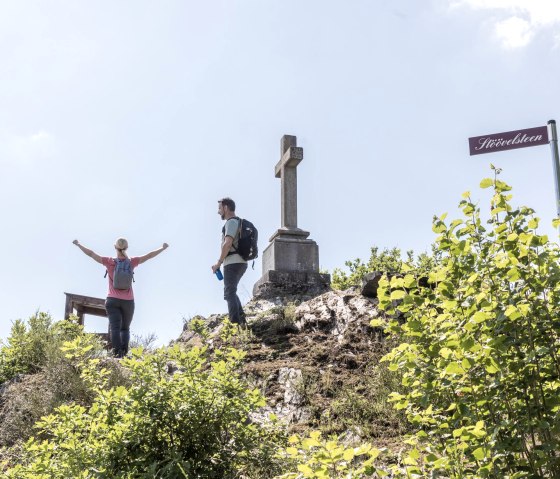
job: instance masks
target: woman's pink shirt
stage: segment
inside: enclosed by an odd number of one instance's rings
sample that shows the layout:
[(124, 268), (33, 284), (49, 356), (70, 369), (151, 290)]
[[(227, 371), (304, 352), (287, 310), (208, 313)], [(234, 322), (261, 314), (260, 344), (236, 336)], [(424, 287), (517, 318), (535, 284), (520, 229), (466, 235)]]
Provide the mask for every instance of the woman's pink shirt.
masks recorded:
[[(113, 276), (115, 268), (115, 259), (110, 257), (102, 257), (102, 263), (106, 268), (108, 272), (108, 285), (109, 287), (107, 297), (116, 298), (126, 300), (133, 300), (134, 296), (132, 287), (127, 290), (118, 290), (113, 287)], [(132, 269), (136, 268), (139, 264), (139, 257), (130, 257)]]

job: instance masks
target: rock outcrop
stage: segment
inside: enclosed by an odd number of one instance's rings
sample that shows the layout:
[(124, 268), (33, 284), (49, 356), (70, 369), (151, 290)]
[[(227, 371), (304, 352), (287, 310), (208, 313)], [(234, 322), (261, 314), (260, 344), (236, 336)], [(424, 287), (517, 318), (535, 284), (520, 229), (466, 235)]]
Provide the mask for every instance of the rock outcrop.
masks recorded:
[[(304, 301), (297, 297), (260, 299), (249, 302), (244, 308), (247, 315), (248, 329), (240, 334), (240, 347), (246, 350), (245, 375), (262, 390), (267, 399), (267, 406), (257, 415), (263, 420), (272, 413), (295, 430), (321, 426), (323, 429), (360, 435), (397, 434), (402, 431), (402, 422), (397, 413), (386, 413), (392, 408), (379, 404), (379, 395), (384, 393), (386, 368), (379, 366), (379, 360), (391, 347), (381, 329), (370, 327), (370, 320), (379, 316), (376, 299), (362, 295), (359, 287), (344, 291), (331, 291)], [(211, 335), (207, 342), (212, 346), (219, 345), (219, 332), (225, 315), (213, 315), (204, 319)], [(201, 345), (203, 341), (197, 334), (190, 330), (187, 323), (178, 341), (190, 345)], [(360, 421), (372, 425), (366, 431), (359, 425)], [(381, 399), (386, 406), (386, 397)]]

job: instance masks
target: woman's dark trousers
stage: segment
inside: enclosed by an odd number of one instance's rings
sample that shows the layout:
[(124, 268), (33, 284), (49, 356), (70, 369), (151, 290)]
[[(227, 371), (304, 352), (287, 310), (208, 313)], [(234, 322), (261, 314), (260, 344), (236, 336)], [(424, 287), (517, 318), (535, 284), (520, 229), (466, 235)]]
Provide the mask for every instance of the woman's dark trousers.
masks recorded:
[(227, 302), (229, 319), (232, 323), (242, 325), (246, 324), (245, 315), (241, 303), (237, 295), (237, 288), (241, 278), (247, 269), (247, 263), (235, 263), (224, 266), (224, 298)]
[(109, 319), (110, 339), (112, 344), (113, 352), (116, 357), (124, 357), (128, 352), (130, 336), (130, 325), (133, 317), (135, 304), (133, 300), (126, 300), (109, 297), (106, 300), (106, 311)]

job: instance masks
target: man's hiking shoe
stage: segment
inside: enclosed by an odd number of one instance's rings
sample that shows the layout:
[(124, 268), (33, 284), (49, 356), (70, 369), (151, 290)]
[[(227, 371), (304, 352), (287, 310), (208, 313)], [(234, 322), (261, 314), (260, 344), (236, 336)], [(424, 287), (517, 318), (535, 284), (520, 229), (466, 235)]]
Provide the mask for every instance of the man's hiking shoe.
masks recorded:
[(122, 359), (122, 358), (127, 357), (126, 356), (128, 352), (126, 349), (121, 349), (119, 350), (115, 350), (113, 351), (113, 355), (115, 358)]

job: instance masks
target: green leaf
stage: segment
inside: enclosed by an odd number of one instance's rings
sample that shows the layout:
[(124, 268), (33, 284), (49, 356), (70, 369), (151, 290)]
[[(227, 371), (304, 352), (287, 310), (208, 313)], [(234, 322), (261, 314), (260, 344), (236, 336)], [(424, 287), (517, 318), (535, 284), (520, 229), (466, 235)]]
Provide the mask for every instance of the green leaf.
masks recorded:
[(446, 374), (459, 374), (461, 375), (465, 373), (465, 371), (462, 367), (460, 363), (455, 362), (451, 362), (445, 369)]
[(454, 438), (457, 438), (461, 437), (464, 432), (464, 428), (458, 428), (453, 430), (452, 434)]
[(391, 300), (398, 300), (402, 299), (406, 296), (406, 292), (402, 290), (394, 290), (396, 291), (392, 291), (390, 297)]
[(494, 183), (494, 181), (490, 178), (484, 178), (480, 183), (480, 187), (483, 189), (485, 189), (492, 186)]
[(355, 454), (354, 450), (352, 449), (346, 449), (343, 454), (343, 459), (346, 461), (350, 461), (354, 458)]
[(521, 277), (519, 270), (516, 268), (511, 268), (507, 273), (507, 275), (508, 279), (512, 282), (514, 282), (518, 281)]
[(440, 357), (441, 355), (444, 359), (448, 359), (452, 354), (452, 350), (448, 348), (443, 348), (439, 351)]
[(310, 438), (311, 438), (315, 440), (319, 440), (321, 436), (321, 432), (319, 431), (313, 431), (309, 434)]
[(416, 279), (413, 275), (409, 274), (407, 274), (403, 279), (403, 281), (404, 287), (408, 288), (412, 288), (416, 283)]
[(297, 467), (298, 471), (304, 474), (304, 477), (312, 477), (313, 473), (313, 471), (311, 467), (310, 467), (306, 464), (298, 464)]
[(485, 450), (481, 447), (480, 447), (473, 451), (473, 456), (479, 461), (481, 461), (486, 458), (486, 454)]
[(409, 452), (409, 457), (410, 457), (415, 460), (417, 460), (420, 458), (420, 454), (418, 450), (415, 448)]
[(416, 466), (417, 464), (417, 460), (409, 456), (406, 456), (403, 461), (404, 464), (407, 465), (412, 466)]
[(511, 305), (504, 311), (505, 316), (513, 320), (517, 319), (522, 316), (521, 315), (521, 314), (515, 306)]
[(380, 450), (376, 449), (373, 449), (371, 445), (367, 443), (363, 444), (362, 444), (356, 448), (355, 448), (354, 452), (356, 456), (366, 454), (371, 452), (374, 455), (379, 455)]
[(447, 300), (443, 301), (442, 305), (445, 310), (453, 310), (458, 307), (458, 302), (454, 300)]
[(402, 266), (402, 271), (405, 273), (413, 270), (414, 268), (408, 264), (407, 263), (403, 263)]
[(487, 313), (481, 311), (477, 311), (472, 317), (472, 319), (476, 324), (481, 323), (487, 320), (489, 318), (488, 317)]
[(477, 421), (473, 431), (477, 436), (478, 437), (484, 437), (486, 434), (485, 429), (485, 425), (484, 421), (480, 420), (478, 421)]
[(539, 222), (538, 218), (532, 218), (528, 223), (528, 228), (532, 229), (536, 229), (538, 226), (538, 222)]
[(476, 281), (477, 280), (479, 276), (476, 272), (474, 273), (468, 277), (467, 281), (468, 283), (472, 283)]
[(317, 439), (313, 438), (307, 438), (303, 440), (301, 444), (304, 449), (308, 450), (314, 447), (319, 447), (321, 444)]

